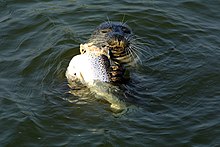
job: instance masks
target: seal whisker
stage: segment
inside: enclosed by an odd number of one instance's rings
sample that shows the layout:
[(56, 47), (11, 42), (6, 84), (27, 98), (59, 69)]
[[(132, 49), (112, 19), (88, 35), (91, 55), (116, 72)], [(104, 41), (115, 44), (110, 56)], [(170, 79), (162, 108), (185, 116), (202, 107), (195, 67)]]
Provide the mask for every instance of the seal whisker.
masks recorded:
[[(140, 47), (137, 46), (135, 45), (131, 45), (134, 51), (134, 50), (143, 56), (146, 57), (146, 54), (152, 56), (153, 55), (146, 50)], [(147, 53), (145, 54), (145, 53)]]
[(142, 53), (132, 44), (128, 47), (129, 52), (130, 50), (130, 54), (131, 54), (133, 59), (135, 59), (135, 57), (139, 58), (137, 59), (140, 60), (140, 56), (137, 54), (144, 54)]
[(108, 16), (106, 16), (107, 18), (107, 23), (110, 24), (111, 22)]
[(129, 52), (128, 56), (130, 56), (131, 54), (130, 61), (131, 61), (135, 59), (135, 57), (131, 49), (130, 48), (129, 46), (128, 48), (128, 52)]
[(127, 36), (126, 38), (130, 43), (129, 48), (131, 54), (132, 52), (133, 58), (135, 58), (133, 54), (135, 54), (136, 57), (137, 55), (138, 60), (141, 61), (140, 58), (141, 57), (137, 54), (139, 54), (145, 57), (146, 56), (145, 53), (151, 56), (153, 55), (147, 51), (148, 47), (146, 45), (147, 49), (146, 50), (140, 42), (139, 42), (137, 38), (131, 35)]
[(138, 41), (135, 43), (149, 46), (153, 46), (153, 44), (149, 42), (144, 41), (143, 43), (143, 40), (149, 40), (145, 38), (147, 37), (141, 37), (134, 35), (132, 39), (134, 40), (132, 41)]
[[(131, 47), (129, 47), (130, 50), (132, 55), (133, 55), (133, 56), (134, 60), (135, 58), (136, 57), (141, 64), (142, 64), (142, 60), (141, 60), (139, 55), (137, 54), (135, 50), (131, 49)], [(134, 55), (133, 54), (135, 54), (135, 56)]]
[[(150, 54), (145, 50), (133, 45), (131, 45), (131, 47), (135, 53), (140, 55), (144, 57), (146, 57), (146, 54), (143, 53), (146, 53), (151, 56), (151, 54)], [(139, 56), (139, 58), (140, 58), (140, 57)]]
[(154, 46), (152, 44), (145, 42), (144, 43), (139, 41), (140, 40), (134, 40), (137, 46), (138, 45), (143, 45), (148, 48), (150, 47), (148, 46)]
[[(143, 51), (143, 52), (147, 53), (147, 54), (152, 56), (152, 53), (150, 53), (147, 51), (151, 49), (150, 48), (144, 44), (139, 43), (141, 42), (135, 41), (132, 40), (131, 42), (134, 42), (130, 45), (132, 45), (139, 50)], [(144, 46), (143, 47), (143, 45), (144, 45)]]
[(124, 25), (126, 21), (124, 23), (125, 17), (125, 12), (123, 16), (121, 23), (122, 21), (123, 26)]
[(142, 40), (147, 38), (145, 37), (140, 37), (136, 35), (133, 35), (129, 36), (129, 38), (135, 40), (135, 41), (138, 40), (139, 42), (139, 40), (143, 41)]
[(142, 47), (144, 46), (140, 45), (136, 44), (137, 45), (134, 45), (137, 49), (142, 51), (150, 55), (152, 54), (148, 52), (149, 47), (145, 46), (144, 47), (147, 47), (145, 48)]

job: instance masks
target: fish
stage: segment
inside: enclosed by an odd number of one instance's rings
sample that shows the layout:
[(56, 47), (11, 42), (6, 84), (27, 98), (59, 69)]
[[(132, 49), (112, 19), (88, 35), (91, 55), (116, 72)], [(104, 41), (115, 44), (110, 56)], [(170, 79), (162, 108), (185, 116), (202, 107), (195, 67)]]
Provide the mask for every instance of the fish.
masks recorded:
[(67, 68), (66, 75), (70, 88), (74, 88), (76, 82), (87, 86), (92, 92), (96, 93), (97, 97), (101, 97), (103, 98), (111, 104), (110, 106), (115, 112), (117, 111), (121, 111), (126, 109), (126, 104), (122, 101), (121, 101), (119, 97), (112, 93), (112, 91), (117, 91), (118, 89), (110, 84), (110, 68), (111, 62), (109, 58), (105, 55), (102, 53), (95, 51), (88, 51), (84, 53), (74, 56), (71, 60), (68, 67)]

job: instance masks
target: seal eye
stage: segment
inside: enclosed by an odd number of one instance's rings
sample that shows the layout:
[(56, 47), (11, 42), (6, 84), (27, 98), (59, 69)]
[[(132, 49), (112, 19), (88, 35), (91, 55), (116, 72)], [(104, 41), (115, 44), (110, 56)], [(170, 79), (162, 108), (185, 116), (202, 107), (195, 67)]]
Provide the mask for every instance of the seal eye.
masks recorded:
[(122, 31), (127, 34), (131, 34), (131, 32), (128, 28), (124, 27), (122, 27)]
[(107, 33), (111, 31), (111, 29), (105, 29), (101, 30), (101, 33)]

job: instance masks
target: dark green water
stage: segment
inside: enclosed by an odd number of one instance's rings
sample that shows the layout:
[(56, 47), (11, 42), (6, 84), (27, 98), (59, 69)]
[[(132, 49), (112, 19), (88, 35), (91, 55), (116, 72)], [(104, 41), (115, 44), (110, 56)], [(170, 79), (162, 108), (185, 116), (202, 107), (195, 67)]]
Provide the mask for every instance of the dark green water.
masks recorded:
[[(220, 0), (174, 0), (170, 1), (156, 0), (119, 0), (97, 2), (93, 0), (82, 1), (76, 0), (61, 1), (57, 0), (52, 1), (48, 0), (41, 1), (35, 0), (30, 1), (24, 0), (17, 1), (13, 0), (0, 0), (0, 113), (0, 146), (19, 146), (23, 147), (56, 146), (158, 146), (220, 146), (220, 10)], [(75, 55), (79, 53), (78, 49), (80, 43), (84, 43), (98, 24), (109, 19), (113, 21), (122, 21), (124, 14), (128, 25), (132, 28), (134, 33), (139, 37), (144, 46), (148, 46), (147, 52), (143, 52), (145, 58), (141, 57), (143, 63), (131, 71), (131, 81), (123, 86), (126, 99), (133, 103), (134, 107), (121, 115), (115, 114), (109, 110), (109, 104), (95, 100), (93, 94), (84, 94), (81, 98), (66, 94), (68, 90), (64, 74), (69, 61)]]

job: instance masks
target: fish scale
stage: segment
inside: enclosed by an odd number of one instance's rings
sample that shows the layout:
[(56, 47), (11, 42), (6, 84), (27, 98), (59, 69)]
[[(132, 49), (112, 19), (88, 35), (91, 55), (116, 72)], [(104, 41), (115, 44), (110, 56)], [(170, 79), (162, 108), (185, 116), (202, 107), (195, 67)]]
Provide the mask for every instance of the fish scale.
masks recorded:
[(88, 53), (90, 54), (85, 54), (83, 55), (88, 56), (89, 61), (91, 65), (92, 72), (94, 73), (94, 79), (101, 80), (99, 81), (106, 82), (110, 82), (109, 76), (109, 72), (108, 70), (110, 66), (110, 64), (108, 58), (104, 55), (99, 55), (97, 56), (96, 54)]

